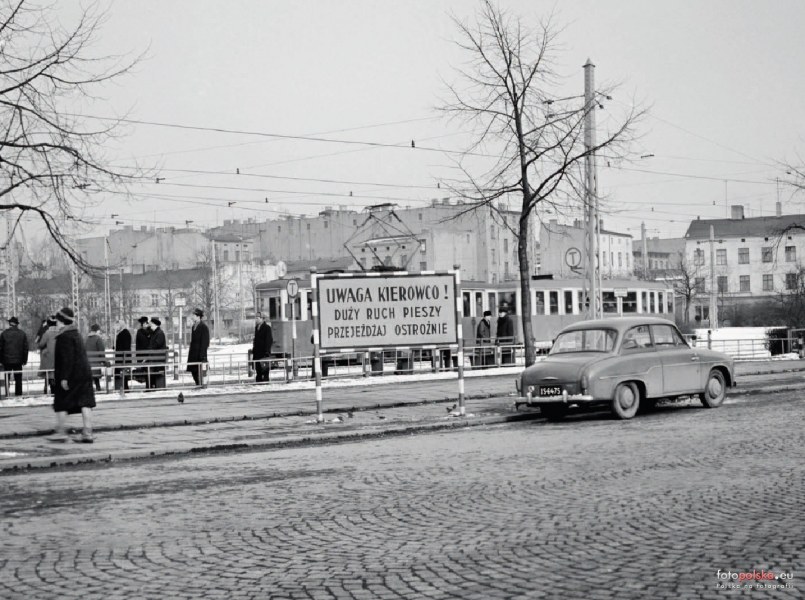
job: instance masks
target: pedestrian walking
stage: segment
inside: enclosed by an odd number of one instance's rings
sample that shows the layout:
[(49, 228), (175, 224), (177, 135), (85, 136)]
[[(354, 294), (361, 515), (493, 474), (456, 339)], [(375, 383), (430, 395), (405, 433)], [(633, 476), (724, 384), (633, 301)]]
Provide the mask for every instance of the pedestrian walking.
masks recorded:
[(187, 360), (187, 371), (191, 372), (196, 386), (201, 385), (203, 381), (204, 364), (208, 362), (208, 358), (207, 353), (209, 345), (210, 339), (209, 329), (202, 319), (204, 315), (203, 311), (199, 308), (195, 308), (191, 316), (193, 323), (190, 343)]
[(48, 317), (46, 321), (47, 328), (40, 336), (37, 345), (40, 352), (40, 369), (38, 375), (44, 378), (44, 394), (53, 393), (55, 389), (53, 372), (54, 366), (55, 339), (57, 332), (55, 315)]
[(166, 387), (165, 372), (165, 365), (167, 361), (167, 347), (165, 334), (161, 329), (161, 320), (157, 317), (152, 317), (147, 324), (150, 330), (148, 351), (149, 353), (148, 362), (155, 366), (149, 366), (147, 387), (151, 389), (162, 388)]
[(494, 364), (494, 352), (492, 336), (491, 321), (492, 312), (488, 310), (483, 312), (483, 317), (479, 322), (476, 329), (476, 360), (478, 368), (487, 368)]
[(273, 343), (273, 334), (271, 325), (265, 321), (265, 315), (261, 312), (257, 312), (255, 318), (256, 321), (253, 342), (252, 355), (256, 376), (256, 382), (269, 381), (270, 367), (269, 361), (271, 350)]
[(103, 368), (108, 366), (105, 356), (105, 344), (103, 340), (101, 330), (99, 324), (93, 324), (85, 341), (85, 345), (92, 370), (92, 377), (96, 391), (101, 392), (101, 386), (100, 381), (103, 374)]
[(81, 436), (73, 441), (93, 444), (92, 419), (92, 409), (96, 406), (92, 380), (92, 373), (85, 346), (74, 322), (74, 312), (68, 307), (64, 307), (56, 313), (57, 329), (54, 351), (54, 377), (56, 381), (53, 406), (57, 418), (55, 436), (49, 439), (56, 442), (67, 442), (66, 422), (67, 414), (82, 414), (83, 428)]
[(115, 353), (115, 389), (124, 391), (129, 389), (129, 370), (132, 363), (132, 336), (123, 319), (120, 319), (117, 324), (117, 333), (115, 337), (114, 347)]
[(9, 327), (0, 334), (0, 360), (5, 371), (5, 384), (8, 395), (10, 395), (10, 382), (12, 373), (15, 385), (15, 396), (22, 396), (22, 368), (27, 362), (29, 349), (27, 335), (19, 327), (19, 321), (15, 315), (8, 319)]
[(514, 360), (514, 352), (512, 346), (514, 343), (514, 324), (511, 318), (508, 314), (508, 307), (503, 303), (499, 308), (499, 314), (496, 325), (496, 342), (501, 347), (501, 364), (513, 364)]

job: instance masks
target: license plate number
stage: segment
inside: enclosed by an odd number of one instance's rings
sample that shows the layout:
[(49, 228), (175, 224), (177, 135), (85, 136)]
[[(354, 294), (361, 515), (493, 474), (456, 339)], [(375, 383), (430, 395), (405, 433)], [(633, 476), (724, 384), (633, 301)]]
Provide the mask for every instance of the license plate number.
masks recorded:
[(558, 396), (562, 394), (562, 390), (560, 386), (539, 386), (539, 396)]

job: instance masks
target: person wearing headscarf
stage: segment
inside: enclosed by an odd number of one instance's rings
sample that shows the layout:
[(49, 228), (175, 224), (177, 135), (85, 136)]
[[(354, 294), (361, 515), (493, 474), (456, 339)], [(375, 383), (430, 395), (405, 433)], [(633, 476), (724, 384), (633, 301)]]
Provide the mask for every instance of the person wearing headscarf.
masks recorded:
[(9, 327), (0, 334), (0, 360), (6, 372), (6, 388), (10, 396), (10, 381), (12, 372), (15, 385), (15, 396), (22, 396), (23, 387), (22, 368), (27, 364), (29, 348), (27, 335), (19, 327), (19, 320), (13, 315), (8, 321)]
[(92, 381), (92, 372), (84, 344), (74, 322), (74, 312), (68, 307), (64, 307), (56, 313), (57, 331), (54, 352), (54, 370), (55, 388), (53, 408), (57, 416), (56, 431), (52, 441), (62, 442), (67, 441), (66, 430), (66, 416), (81, 413), (83, 424), (82, 436), (74, 440), (78, 442), (89, 443), (94, 442), (91, 418), (92, 410), (96, 405)]
[(191, 316), (193, 323), (190, 343), (187, 360), (187, 371), (191, 372), (196, 385), (202, 384), (203, 370), (203, 364), (208, 362), (207, 352), (210, 341), (209, 329), (202, 319), (204, 314), (201, 309), (195, 308)]

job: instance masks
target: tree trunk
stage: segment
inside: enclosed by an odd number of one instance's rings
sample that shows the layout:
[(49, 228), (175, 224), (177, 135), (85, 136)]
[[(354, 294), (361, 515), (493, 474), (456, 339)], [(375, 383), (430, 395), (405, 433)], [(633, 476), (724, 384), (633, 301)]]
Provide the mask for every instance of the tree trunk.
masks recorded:
[(521, 296), (521, 318), (525, 351), (525, 365), (530, 366), (535, 362), (536, 356), (531, 316), (532, 312), (532, 300), (530, 292), (530, 275), (528, 249), (529, 231), (529, 223), (528, 212), (520, 217), (518, 239), (518, 253)]

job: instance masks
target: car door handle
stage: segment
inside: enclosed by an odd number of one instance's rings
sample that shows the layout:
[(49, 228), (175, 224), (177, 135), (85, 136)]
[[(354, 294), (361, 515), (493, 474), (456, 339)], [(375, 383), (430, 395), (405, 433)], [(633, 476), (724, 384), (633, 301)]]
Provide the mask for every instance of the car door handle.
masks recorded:
[(698, 361), (699, 359), (699, 357), (697, 356), (692, 356), (690, 360), (693, 361)]

